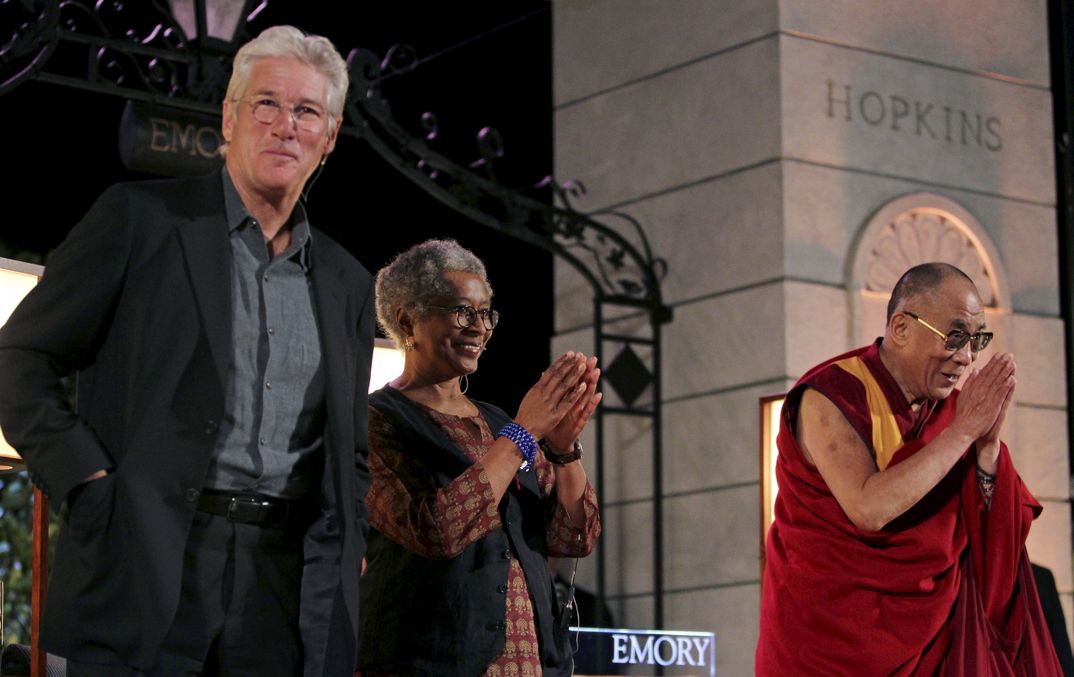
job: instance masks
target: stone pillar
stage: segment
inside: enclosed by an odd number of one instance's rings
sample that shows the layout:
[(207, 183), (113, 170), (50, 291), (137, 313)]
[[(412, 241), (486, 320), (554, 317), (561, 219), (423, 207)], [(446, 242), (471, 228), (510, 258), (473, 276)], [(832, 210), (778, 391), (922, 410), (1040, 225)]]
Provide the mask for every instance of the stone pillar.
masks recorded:
[[(582, 180), (589, 193), (575, 205), (586, 211), (616, 207), (638, 219), (669, 268), (663, 291), (676, 316), (663, 333), (665, 628), (716, 631), (718, 674), (751, 674), (759, 607), (759, 396), (782, 390), (811, 365), (883, 333), (883, 305), (898, 272), (919, 261), (944, 259), (965, 267), (982, 285), (999, 350), (1014, 350), (1019, 366), (1017, 400), (1006, 431), (1022, 476), (1046, 509), (1029, 538), (1031, 559), (1052, 569), (1071, 620), (1071, 549), (1062, 328), (1059, 312), (1054, 172), (1045, 0), (849, 1), (781, 0), (556, 0), (554, 10), (555, 170), (557, 178)], [(607, 426), (604, 504), (607, 587), (617, 625), (647, 627), (652, 617), (650, 440), (643, 424), (612, 419)], [(592, 305), (582, 278), (562, 265), (556, 271), (556, 349), (592, 349)], [(578, 580), (594, 585), (592, 561), (585, 563)], [(620, 331), (639, 321), (627, 316), (610, 325)]]

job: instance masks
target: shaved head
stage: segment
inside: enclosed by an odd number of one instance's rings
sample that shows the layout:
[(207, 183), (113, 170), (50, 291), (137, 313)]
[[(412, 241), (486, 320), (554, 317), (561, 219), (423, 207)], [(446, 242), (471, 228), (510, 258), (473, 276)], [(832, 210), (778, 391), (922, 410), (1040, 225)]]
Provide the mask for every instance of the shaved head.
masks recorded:
[(941, 287), (948, 281), (952, 279), (964, 280), (976, 290), (974, 283), (963, 271), (950, 264), (938, 262), (932, 262), (917, 265), (905, 272), (894, 287), (887, 309), (887, 321), (909, 301), (920, 299), (933, 301), (940, 292)]

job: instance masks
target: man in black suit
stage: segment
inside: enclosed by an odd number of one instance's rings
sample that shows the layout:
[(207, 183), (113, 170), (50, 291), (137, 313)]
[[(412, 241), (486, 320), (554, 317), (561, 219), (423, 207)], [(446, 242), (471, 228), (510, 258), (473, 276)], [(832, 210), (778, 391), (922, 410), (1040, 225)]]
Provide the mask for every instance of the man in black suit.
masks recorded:
[[(358, 579), (367, 526), (362, 500), (368, 486), (366, 396), (374, 328), (371, 276), (347, 251), (310, 226), (299, 193), (336, 144), (348, 79), (346, 65), (329, 41), (288, 27), (273, 27), (239, 50), (223, 110), (225, 169), (207, 177), (116, 185), (106, 191), (48, 261), (45, 275), (0, 333), (0, 426), (26, 460), (35, 482), (66, 511), (53, 566), (41, 637), (43, 648), (68, 658), (69, 675), (212, 674), (251, 675), (352, 675), (355, 666)], [(78, 373), (77, 410), (66, 400), (61, 378)]]

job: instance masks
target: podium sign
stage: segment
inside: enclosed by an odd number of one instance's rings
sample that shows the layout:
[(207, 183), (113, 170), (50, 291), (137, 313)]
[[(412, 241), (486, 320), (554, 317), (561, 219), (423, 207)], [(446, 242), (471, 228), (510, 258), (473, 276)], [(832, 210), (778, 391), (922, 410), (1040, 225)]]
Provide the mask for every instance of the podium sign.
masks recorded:
[(715, 635), (709, 632), (673, 631), (571, 627), (572, 645), (575, 649), (575, 677), (596, 676), (621, 676), (644, 677), (670, 676), (715, 677)]

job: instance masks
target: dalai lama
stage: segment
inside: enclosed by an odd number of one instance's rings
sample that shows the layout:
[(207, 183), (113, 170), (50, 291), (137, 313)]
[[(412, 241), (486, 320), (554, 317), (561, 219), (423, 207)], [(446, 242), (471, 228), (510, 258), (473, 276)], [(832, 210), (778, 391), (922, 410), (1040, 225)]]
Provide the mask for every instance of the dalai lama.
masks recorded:
[[(1029, 527), (1042, 508), (1022, 483), (999, 436), (1015, 391), (1015, 362), (1011, 354), (997, 354), (982, 366), (974, 363), (992, 337), (976, 287), (964, 273), (948, 264), (930, 263), (911, 268), (897, 283), (888, 306), (885, 336), (869, 346), (829, 360), (808, 372), (787, 395), (779, 434), (775, 518), (768, 537), (756, 671), (760, 675), (1061, 675), (1044, 619), (1024, 546)], [(960, 393), (955, 384), (966, 377)]]

